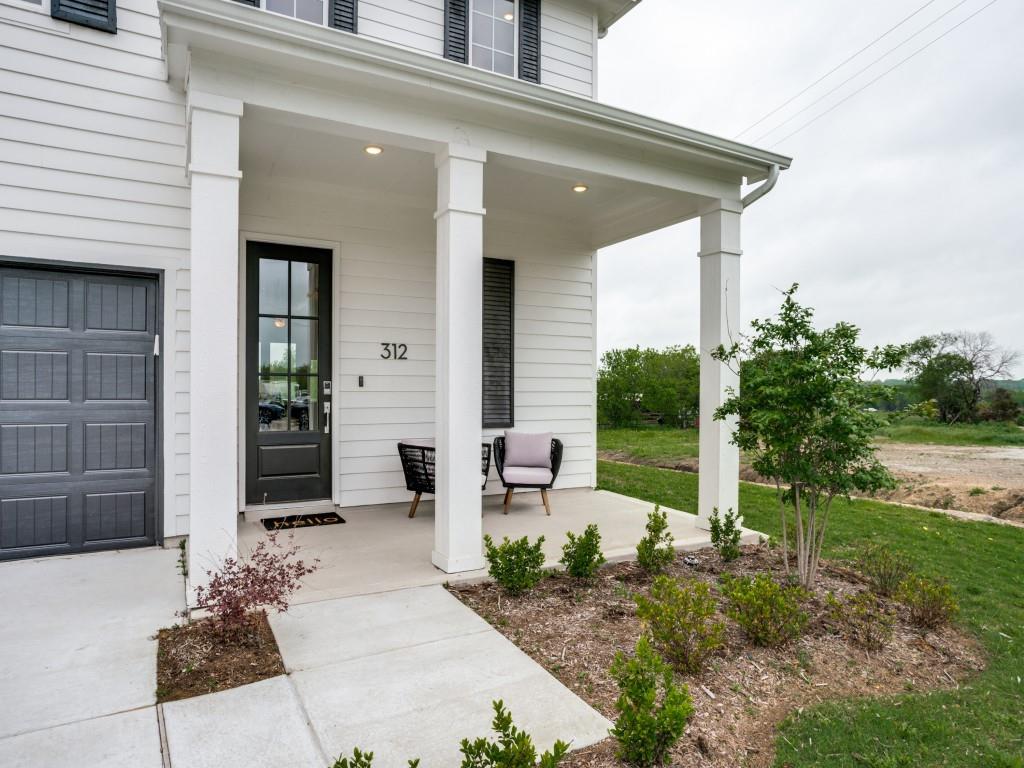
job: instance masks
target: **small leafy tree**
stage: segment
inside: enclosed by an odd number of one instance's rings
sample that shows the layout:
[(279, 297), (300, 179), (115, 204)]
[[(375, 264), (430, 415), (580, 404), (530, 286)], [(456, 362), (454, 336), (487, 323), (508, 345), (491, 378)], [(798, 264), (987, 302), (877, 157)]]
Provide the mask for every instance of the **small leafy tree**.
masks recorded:
[(309, 564), (296, 557), (300, 549), (290, 536), (288, 546), (279, 543), (277, 533), (271, 533), (255, 546), (247, 559), (226, 558), (219, 570), (206, 571), (210, 581), (207, 586), (200, 585), (195, 588), (196, 604), (210, 611), (221, 631), (231, 633), (245, 629), (254, 613), (263, 608), (274, 608), (278, 613), (287, 611), (292, 593), (301, 587), (301, 580), (319, 568), (318, 558)]
[(787, 575), (789, 571), (789, 516), (794, 515), (793, 534), (799, 582), (807, 588), (814, 584), (833, 500), (855, 492), (870, 493), (894, 485), (894, 479), (876, 457), (872, 442), (877, 423), (866, 409), (875, 396), (862, 379), (867, 372), (897, 368), (905, 357), (905, 349), (892, 346), (869, 351), (858, 345), (859, 329), (845, 322), (821, 331), (812, 326), (813, 311), (796, 303), (797, 284), (784, 293), (783, 303), (777, 318), (752, 321), (753, 334), (728, 348), (720, 347), (712, 354), (716, 359), (740, 368), (741, 385), (716, 412), (714, 418), (733, 422), (733, 441), (750, 459), (754, 469), (775, 484), (782, 529), (782, 551)]
[(616, 755), (628, 764), (645, 768), (663, 763), (671, 748), (683, 734), (688, 720), (693, 715), (693, 707), (687, 686), (676, 686), (671, 667), (654, 651), (646, 637), (640, 637), (633, 656), (627, 656), (619, 650), (609, 671), (619, 686), (620, 693), (615, 705), (619, 715), (610, 733), (620, 744)]
[(668, 525), (667, 513), (660, 509), (660, 505), (656, 505), (653, 511), (649, 513), (646, 525), (646, 534), (637, 545), (637, 562), (646, 572), (654, 574), (662, 573), (675, 559), (674, 540)]
[(513, 723), (511, 714), (506, 710), (502, 700), (492, 702), (495, 713), (491, 728), (499, 736), (495, 742), (484, 738), (479, 738), (472, 742), (467, 739), (462, 740), (460, 750), (463, 756), (460, 768), (553, 768), (558, 765), (567, 753), (569, 748), (568, 744), (560, 740), (556, 741), (551, 750), (545, 752), (539, 757), (529, 734), (517, 728)]
[(729, 562), (738, 558), (741, 554), (740, 543), (742, 532), (738, 521), (738, 517), (731, 508), (721, 517), (717, 507), (714, 508), (710, 517), (710, 533), (712, 545), (723, 561)]
[(658, 651), (681, 672), (698, 674), (707, 658), (723, 645), (724, 624), (716, 619), (716, 603), (707, 583), (697, 580), (680, 582), (667, 576), (659, 576), (654, 581), (650, 596), (636, 595), (637, 615), (645, 624)]
[(534, 544), (530, 544), (528, 537), (525, 536), (512, 542), (507, 536), (500, 545), (496, 545), (488, 534), (484, 536), (485, 556), (489, 564), (489, 575), (512, 595), (520, 594), (534, 587), (543, 577), (543, 569), (545, 558), (542, 548), (545, 539), (542, 535)]
[(567, 532), (567, 541), (562, 547), (563, 554), (560, 562), (571, 576), (580, 579), (590, 579), (607, 560), (601, 550), (601, 537), (596, 524), (589, 524), (583, 533), (577, 536), (571, 532)]

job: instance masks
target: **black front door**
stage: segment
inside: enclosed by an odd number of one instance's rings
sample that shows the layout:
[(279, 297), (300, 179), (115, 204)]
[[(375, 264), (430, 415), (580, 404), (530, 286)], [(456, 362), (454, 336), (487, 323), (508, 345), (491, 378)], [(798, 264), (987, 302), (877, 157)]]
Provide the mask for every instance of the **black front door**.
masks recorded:
[(247, 438), (246, 499), (251, 504), (331, 498), (330, 396), (331, 392), (331, 250), (269, 243), (251, 242), (247, 246), (246, 422)]

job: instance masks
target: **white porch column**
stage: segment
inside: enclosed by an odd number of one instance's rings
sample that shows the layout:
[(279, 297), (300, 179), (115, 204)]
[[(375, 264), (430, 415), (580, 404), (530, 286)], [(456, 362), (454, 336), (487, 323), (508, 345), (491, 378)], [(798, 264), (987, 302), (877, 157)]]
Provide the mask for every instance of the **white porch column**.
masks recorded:
[(483, 173), (486, 151), (460, 145), (448, 145), (436, 157), (438, 193), (436, 271), (436, 456), (434, 545), (432, 563), (447, 573), (483, 568), (480, 472), (480, 449), (482, 430), (482, 317), (483, 243)]
[(724, 364), (711, 358), (711, 352), (720, 345), (728, 346), (739, 339), (740, 277), (740, 216), (742, 209), (740, 202), (721, 200), (703, 211), (701, 217), (700, 284), (700, 363), (698, 527), (708, 529), (711, 512), (717, 507), (723, 515), (729, 508), (738, 513), (739, 451), (731, 442), (736, 420), (716, 421), (713, 413), (727, 398), (729, 389), (738, 389), (740, 377)]
[(217, 568), (224, 558), (237, 554), (238, 490), (237, 455), (239, 309), (238, 305), (239, 157), (239, 127), (243, 104), (239, 101), (195, 92), (189, 94), (189, 173), (191, 181), (190, 368), (190, 473), (189, 585), (207, 584), (206, 570)]

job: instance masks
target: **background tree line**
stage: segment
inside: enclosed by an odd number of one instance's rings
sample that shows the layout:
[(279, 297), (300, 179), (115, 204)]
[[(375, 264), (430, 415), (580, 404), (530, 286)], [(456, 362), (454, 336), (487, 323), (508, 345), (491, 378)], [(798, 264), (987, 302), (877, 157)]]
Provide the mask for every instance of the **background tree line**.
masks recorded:
[[(922, 337), (906, 346), (906, 379), (886, 381), (888, 394), (873, 401), (873, 408), (888, 412), (904, 412), (945, 423), (965, 423), (983, 421), (1012, 421), (1024, 419), (1024, 380), (1014, 381), (1009, 378), (1019, 358), (1018, 353), (997, 345), (990, 334), (983, 332), (955, 331)], [(699, 403), (699, 355), (692, 345), (656, 349), (636, 347), (610, 350), (602, 356), (598, 377), (598, 420), (601, 425), (618, 427), (657, 423), (672, 426), (688, 427), (695, 425)]]

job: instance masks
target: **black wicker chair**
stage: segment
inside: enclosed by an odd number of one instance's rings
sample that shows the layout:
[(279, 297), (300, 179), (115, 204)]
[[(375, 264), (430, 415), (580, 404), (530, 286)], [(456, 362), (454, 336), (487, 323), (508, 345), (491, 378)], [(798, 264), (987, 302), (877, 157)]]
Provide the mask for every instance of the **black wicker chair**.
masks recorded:
[[(435, 477), (436, 451), (434, 446), (411, 443), (398, 443), (398, 449), (408, 490), (415, 493), (408, 515), (409, 519), (414, 517), (423, 493), (435, 494)], [(491, 457), (491, 445), (484, 443), (481, 447), (481, 490), (485, 487), (490, 469)]]
[(511, 473), (509, 478), (505, 478), (506, 469), (514, 469), (505, 465), (505, 436), (499, 436), (494, 439), (494, 455), (495, 465), (506, 491), (504, 499), (504, 514), (508, 515), (513, 491), (517, 488), (523, 488), (540, 491), (547, 516), (552, 514), (547, 492), (553, 485), (558, 475), (563, 453), (563, 443), (557, 438), (551, 438), (551, 456), (550, 479), (545, 476), (526, 480)]

